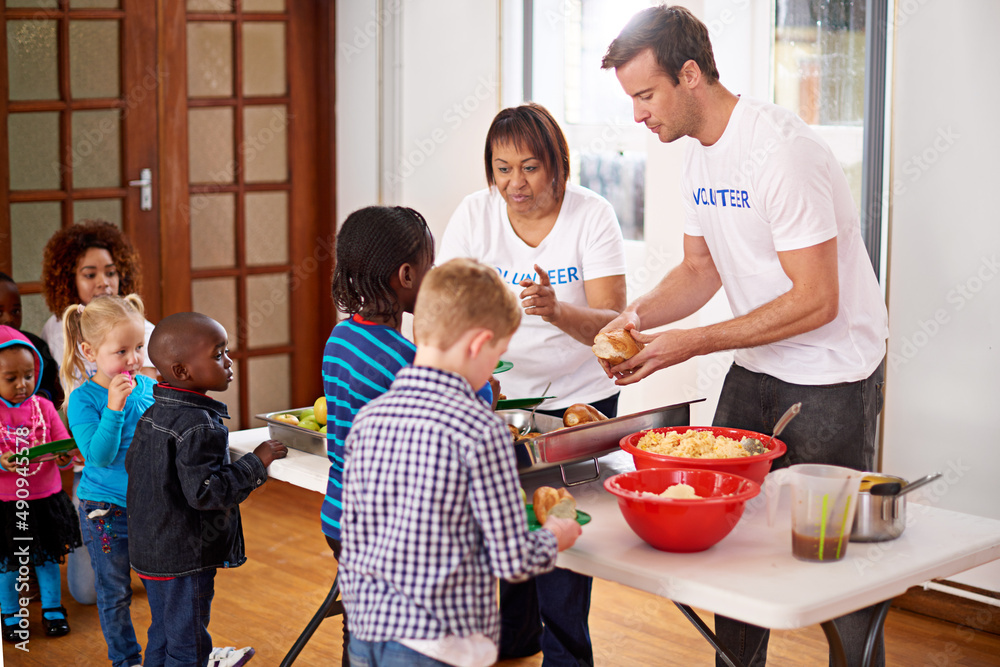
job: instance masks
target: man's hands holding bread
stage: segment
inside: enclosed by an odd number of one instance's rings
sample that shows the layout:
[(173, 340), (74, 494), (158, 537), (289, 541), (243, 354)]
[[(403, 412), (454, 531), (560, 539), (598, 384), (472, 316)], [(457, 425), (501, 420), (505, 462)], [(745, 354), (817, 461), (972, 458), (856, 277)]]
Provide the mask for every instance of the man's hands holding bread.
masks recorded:
[(557, 537), (558, 550), (562, 551), (571, 547), (582, 532), (580, 525), (576, 521), (576, 501), (565, 488), (556, 489), (545, 486), (537, 488), (533, 496), (533, 506), (537, 520), (543, 527), (553, 533)]
[[(607, 324), (596, 337), (593, 349), (608, 377), (615, 379), (616, 385), (623, 386), (635, 383), (656, 371), (682, 362), (703, 352), (689, 348), (691, 340), (687, 330), (673, 329), (653, 334), (641, 333), (638, 315), (627, 310)], [(628, 338), (635, 343), (634, 347), (628, 343)]]

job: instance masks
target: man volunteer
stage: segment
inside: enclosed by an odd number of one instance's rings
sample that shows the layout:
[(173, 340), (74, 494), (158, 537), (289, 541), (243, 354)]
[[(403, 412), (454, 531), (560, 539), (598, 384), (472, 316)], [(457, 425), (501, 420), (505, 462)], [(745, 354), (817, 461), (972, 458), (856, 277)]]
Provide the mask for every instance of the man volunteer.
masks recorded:
[[(872, 470), (877, 418), (882, 406), (883, 362), (888, 332), (886, 307), (860, 235), (858, 214), (844, 173), (828, 146), (796, 115), (780, 107), (734, 95), (720, 84), (707, 28), (684, 7), (657, 6), (638, 12), (609, 47), (601, 67), (614, 68), (620, 84), (633, 101), (635, 120), (648, 126), (665, 144), (689, 136), (681, 188), (685, 206), (684, 259), (647, 294), (635, 301), (603, 329), (628, 328), (646, 348), (633, 358), (607, 370), (621, 386), (634, 383), (654, 372), (698, 355), (735, 349), (735, 360), (725, 380), (713, 423), (768, 433), (787, 406), (802, 401), (801, 415), (783, 432), (789, 451), (775, 467), (810, 462)], [(768, 631), (716, 615), (718, 638), (746, 664), (765, 664)], [(707, 326), (645, 334), (638, 332), (687, 318), (706, 303), (723, 286), (735, 318)], [(836, 619), (850, 664), (860, 664), (871, 608)], [(884, 652), (881, 641), (876, 650), (881, 665)]]

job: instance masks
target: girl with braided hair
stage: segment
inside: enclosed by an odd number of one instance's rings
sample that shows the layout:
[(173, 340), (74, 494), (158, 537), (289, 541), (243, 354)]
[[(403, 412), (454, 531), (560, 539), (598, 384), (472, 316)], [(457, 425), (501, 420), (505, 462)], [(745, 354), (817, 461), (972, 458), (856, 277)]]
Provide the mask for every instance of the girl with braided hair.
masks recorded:
[[(347, 217), (336, 238), (336, 262), (332, 284), (334, 304), (349, 316), (334, 327), (325, 347), (322, 368), (324, 387), (328, 410), (327, 449), (331, 464), (326, 495), (321, 510), (321, 527), (336, 557), (340, 559), (341, 501), (344, 462), (344, 442), (356, 414), (368, 402), (387, 391), (399, 370), (413, 362), (416, 346), (401, 333), (403, 313), (412, 313), (422, 280), (433, 264), (435, 249), (433, 236), (422, 215), (411, 208), (372, 206), (355, 211)], [(342, 665), (349, 666), (347, 620), (345, 615)], [(488, 383), (477, 393), (486, 403), (493, 404), (493, 390)]]
[[(327, 452), (331, 463), (327, 491), (321, 510), (321, 527), (336, 559), (340, 558), (340, 521), (345, 437), (359, 409), (388, 389), (399, 370), (413, 361), (416, 347), (401, 332), (403, 312), (412, 313), (420, 283), (433, 264), (434, 240), (424, 218), (412, 208), (372, 206), (350, 213), (337, 235), (336, 258), (332, 287), (333, 302), (349, 316), (334, 327), (325, 347), (322, 366), (324, 389), (328, 407)], [(343, 665), (349, 665), (347, 621), (344, 617)]]

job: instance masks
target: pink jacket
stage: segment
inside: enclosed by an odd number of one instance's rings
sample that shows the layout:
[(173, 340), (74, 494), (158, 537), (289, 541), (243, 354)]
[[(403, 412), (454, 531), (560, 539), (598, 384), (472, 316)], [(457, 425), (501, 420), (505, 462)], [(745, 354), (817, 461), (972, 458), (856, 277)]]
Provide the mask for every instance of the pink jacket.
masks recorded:
[[(71, 437), (50, 400), (34, 395), (15, 405), (0, 397), (0, 452), (13, 451)], [(0, 501), (13, 501), (18, 499), (18, 489), (27, 489), (28, 496), (21, 490), (21, 498), (27, 500), (47, 497), (60, 491), (62, 486), (58, 468), (54, 461), (29, 464), (27, 474), (12, 473), (0, 468)], [(28, 348), (35, 358), (36, 391), (41, 380), (42, 360), (34, 346), (18, 331), (8, 326), (0, 326), (0, 350), (16, 345), (22, 345)], [(27, 482), (19, 482), (19, 477)]]

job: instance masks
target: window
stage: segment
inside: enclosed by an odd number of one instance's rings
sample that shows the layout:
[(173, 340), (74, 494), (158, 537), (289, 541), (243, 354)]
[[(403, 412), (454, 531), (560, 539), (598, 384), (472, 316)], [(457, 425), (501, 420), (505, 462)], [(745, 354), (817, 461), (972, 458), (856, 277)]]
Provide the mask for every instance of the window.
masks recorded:
[[(734, 0), (705, 0), (702, 17), (709, 29), (724, 85), (735, 93), (767, 98), (796, 112), (827, 141), (845, 171), (861, 213), (862, 232), (877, 273), (880, 265), (882, 220), (884, 211), (885, 99), (888, 36), (885, 30), (873, 32), (869, 26), (887, 26), (887, 0), (774, 0), (773, 4)], [(651, 4), (645, 0), (524, 0), (504, 4), (504, 106), (533, 100), (547, 107), (560, 122), (570, 144), (572, 179), (604, 195), (615, 207), (627, 239), (643, 239), (647, 133), (632, 120), (631, 102), (622, 92), (612, 72), (600, 70), (600, 61), (609, 44), (633, 14)]]
[[(505, 62), (515, 64), (521, 55), (524, 63), (522, 85), (507, 86), (513, 94), (503, 100), (505, 107), (531, 100), (545, 106), (559, 122), (567, 138), (571, 156), (571, 180), (604, 196), (614, 206), (626, 239), (642, 241), (645, 191), (646, 132), (633, 122), (631, 102), (621, 89), (613, 72), (600, 69), (600, 62), (609, 44), (633, 14), (649, 4), (643, 0), (524, 0), (523, 6), (509, 7), (520, 3), (504, 3), (505, 11), (515, 11), (516, 18), (505, 17), (505, 25), (517, 27), (517, 16), (523, 20), (524, 32), (516, 39), (505, 42), (515, 53), (508, 53)], [(516, 72), (510, 66), (504, 73), (505, 81), (517, 80)]]
[(865, 0), (777, 0), (775, 4), (774, 69), (774, 102), (793, 111), (814, 128), (832, 148), (847, 176), (856, 204), (861, 205), (863, 152), (865, 77)]

